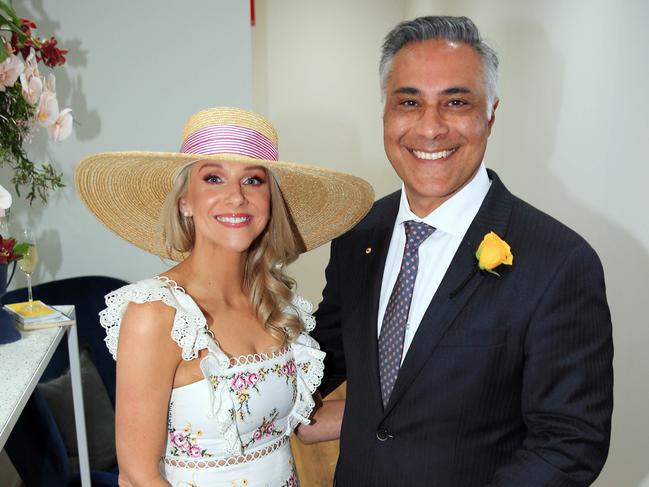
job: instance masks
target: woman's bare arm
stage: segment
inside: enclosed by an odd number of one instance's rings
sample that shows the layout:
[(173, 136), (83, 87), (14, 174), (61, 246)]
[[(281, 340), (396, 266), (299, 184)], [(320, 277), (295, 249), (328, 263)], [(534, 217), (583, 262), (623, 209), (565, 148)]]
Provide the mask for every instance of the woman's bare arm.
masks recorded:
[(308, 444), (339, 439), (345, 403), (344, 399), (338, 400), (329, 400), (322, 402), (312, 417), (310, 425), (299, 425), (296, 432), (298, 437), (302, 443)]
[(166, 437), (168, 406), (176, 369), (181, 360), (179, 348), (170, 337), (175, 310), (158, 301), (139, 304), (130, 303), (121, 324), (117, 356), (116, 395), (116, 445), (120, 474), (119, 483), (121, 487), (158, 486), (169, 486), (160, 473), (159, 463), (165, 446)]

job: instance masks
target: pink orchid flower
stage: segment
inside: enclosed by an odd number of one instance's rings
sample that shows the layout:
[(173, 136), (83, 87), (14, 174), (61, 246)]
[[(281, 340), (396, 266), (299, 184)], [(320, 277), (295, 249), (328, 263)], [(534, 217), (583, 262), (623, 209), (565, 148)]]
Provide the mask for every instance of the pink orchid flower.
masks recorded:
[(21, 84), (23, 96), (28, 103), (33, 106), (37, 104), (43, 90), (43, 83), (40, 77), (33, 77), (29, 78), (24, 72), (20, 77)]
[(8, 87), (12, 87), (24, 70), (24, 64), (17, 56), (11, 55), (0, 64), (0, 92), (4, 92)]
[(64, 140), (69, 137), (72, 132), (73, 117), (72, 117), (70, 108), (67, 108), (60, 112), (53, 124), (47, 127), (47, 129), (50, 140), (57, 142)]
[(36, 113), (36, 119), (41, 126), (47, 127), (55, 123), (59, 113), (58, 104), (55, 93), (48, 90), (44, 90), (40, 98)]
[(25, 61), (25, 66), (23, 74), (28, 82), (35, 78), (40, 78), (40, 74), (38, 68), (37, 61), (34, 49), (32, 47), (28, 56)]

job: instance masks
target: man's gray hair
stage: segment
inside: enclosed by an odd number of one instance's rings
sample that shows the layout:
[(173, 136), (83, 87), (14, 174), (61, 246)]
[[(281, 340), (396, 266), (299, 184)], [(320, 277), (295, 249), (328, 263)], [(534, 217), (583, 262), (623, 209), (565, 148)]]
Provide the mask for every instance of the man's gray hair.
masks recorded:
[(382, 94), (385, 95), (394, 57), (401, 48), (411, 42), (417, 42), (435, 39), (444, 39), (448, 41), (465, 43), (475, 49), (481, 59), (483, 76), (486, 88), (488, 117), (491, 117), (491, 109), (496, 98), (498, 59), (496, 52), (484, 42), (475, 24), (468, 17), (436, 16), (426, 16), (403, 22), (397, 25), (385, 38), (382, 47), (380, 64), (379, 69)]

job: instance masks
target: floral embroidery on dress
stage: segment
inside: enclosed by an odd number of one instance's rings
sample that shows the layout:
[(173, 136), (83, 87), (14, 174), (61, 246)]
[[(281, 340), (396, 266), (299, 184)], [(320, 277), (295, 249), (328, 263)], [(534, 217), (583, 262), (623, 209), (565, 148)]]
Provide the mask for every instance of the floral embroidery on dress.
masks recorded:
[(303, 362), (299, 364), (299, 366), (305, 374), (308, 374), (310, 369), (311, 369), (311, 362)]
[(271, 368), (265, 367), (261, 367), (255, 372), (236, 372), (232, 374), (220, 376), (210, 373), (209, 380), (215, 391), (222, 381), (226, 381), (234, 395), (235, 403), (235, 408), (230, 410), (233, 420), (236, 416), (240, 421), (245, 421), (247, 417), (252, 415), (249, 404), (252, 390), (259, 394), (258, 384), (262, 383), (268, 378), (268, 374), (272, 374), (277, 377), (282, 377), (286, 379), (287, 385), (291, 385), (293, 390), (293, 401), (297, 396), (297, 367), (294, 359), (290, 358), (284, 363), (277, 363)]
[(299, 481), (295, 465), (294, 459), (290, 457), (289, 461), (289, 465), (291, 474), (285, 483), (279, 487), (299, 487)]
[(276, 364), (273, 369), (272, 372), (276, 374), (277, 376), (286, 378), (286, 382), (287, 384), (291, 383), (295, 384), (297, 381), (296, 371), (297, 372), (295, 360), (292, 358), (283, 364)]
[(243, 445), (245, 449), (266, 437), (275, 437), (283, 435), (283, 431), (276, 428), (276, 420), (278, 415), (278, 411), (275, 407), (271, 412), (268, 419), (264, 416), (261, 424), (253, 433), (251, 439)]
[(213, 456), (207, 450), (200, 447), (197, 439), (204, 435), (202, 429), (197, 429), (194, 433), (191, 423), (187, 423), (181, 431), (174, 428), (171, 423), (171, 412), (173, 405), (171, 401), (169, 409), (168, 429), (170, 450), (170, 455), (181, 456), (186, 455), (193, 458), (208, 457)]

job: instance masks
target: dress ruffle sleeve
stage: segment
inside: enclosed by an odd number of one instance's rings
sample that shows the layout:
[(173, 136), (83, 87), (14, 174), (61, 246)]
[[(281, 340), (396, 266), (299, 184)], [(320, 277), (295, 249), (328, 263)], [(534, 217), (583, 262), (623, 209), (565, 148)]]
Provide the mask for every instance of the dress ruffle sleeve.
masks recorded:
[(100, 323), (106, 330), (105, 342), (114, 359), (116, 360), (119, 335), (122, 320), (127, 307), (130, 302), (141, 304), (146, 302), (161, 301), (176, 310), (171, 335), (172, 339), (180, 346), (183, 360), (189, 361), (197, 357), (200, 350), (208, 347), (211, 340), (206, 331), (206, 324), (204, 316), (195, 309), (196, 305), (188, 297), (181, 288), (172, 281), (161, 278), (152, 278), (124, 286), (106, 295), (105, 300), (107, 308), (99, 313)]
[(295, 360), (297, 377), (297, 397), (292, 411), (288, 419), (288, 426), (285, 434), (290, 435), (299, 423), (310, 424), (310, 416), (315, 405), (312, 395), (320, 384), (323, 377), (325, 352), (321, 351), (318, 343), (307, 334), (315, 328), (315, 319), (312, 314), (313, 305), (304, 298), (298, 295), (294, 295), (291, 308), (286, 311), (293, 312), (302, 320), (304, 330), (291, 345)]
[(210, 406), (208, 415), (215, 423), (227, 444), (226, 451), (231, 455), (238, 455), (243, 453), (243, 447), (234, 414), (235, 406), (233, 398), (230, 393), (228, 381), (223, 379), (231, 365), (228, 356), (211, 340), (208, 346), (209, 353), (201, 360), (200, 367), (209, 388)]

